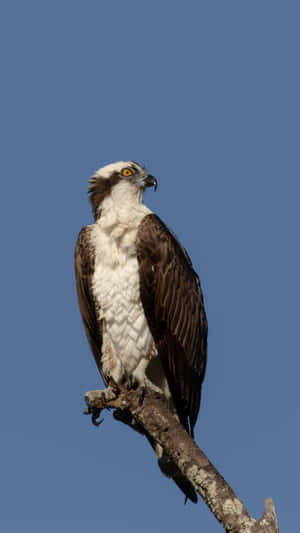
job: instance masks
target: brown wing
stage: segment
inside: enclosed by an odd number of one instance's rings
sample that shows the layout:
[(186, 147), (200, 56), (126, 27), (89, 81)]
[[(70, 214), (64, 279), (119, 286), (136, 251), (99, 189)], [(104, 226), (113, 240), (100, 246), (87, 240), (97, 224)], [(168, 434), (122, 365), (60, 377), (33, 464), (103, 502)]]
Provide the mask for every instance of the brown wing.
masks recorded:
[(99, 370), (104, 380), (101, 368), (102, 324), (97, 318), (99, 315), (99, 308), (94, 299), (92, 291), (92, 277), (94, 270), (94, 248), (90, 241), (90, 234), (91, 228), (87, 226), (80, 231), (76, 244), (74, 260), (78, 303), (85, 329), (88, 340)]
[(137, 238), (137, 252), (139, 264), (141, 298), (148, 323), (157, 347), (169, 385), (174, 403), (181, 422), (192, 436), (200, 405), (201, 393), (201, 386), (204, 378), (207, 356), (207, 324), (199, 278), (192, 268), (192, 264), (187, 253), (176, 238), (156, 215), (150, 214), (144, 218), (139, 228)]

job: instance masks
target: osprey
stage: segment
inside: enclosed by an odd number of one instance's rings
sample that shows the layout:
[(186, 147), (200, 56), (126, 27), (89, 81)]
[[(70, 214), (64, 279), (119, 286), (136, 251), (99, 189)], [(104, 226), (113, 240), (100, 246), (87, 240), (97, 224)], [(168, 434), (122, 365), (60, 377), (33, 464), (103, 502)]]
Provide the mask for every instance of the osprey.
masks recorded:
[[(94, 216), (94, 224), (84, 227), (79, 234), (75, 251), (75, 268), (78, 302), (88, 340), (99, 370), (106, 386), (111, 378), (117, 383), (139, 384), (161, 392), (166, 396), (169, 406), (192, 437), (200, 405), (201, 389), (205, 371), (207, 355), (207, 324), (199, 278), (193, 269), (189, 256), (174, 234), (165, 225), (142, 201), (145, 188), (158, 185), (156, 179), (134, 161), (112, 163), (102, 168), (89, 180), (89, 194)], [(193, 488), (159, 446), (151, 442), (158, 455), (160, 468), (167, 476), (172, 477), (188, 498), (197, 502), (197, 497)]]

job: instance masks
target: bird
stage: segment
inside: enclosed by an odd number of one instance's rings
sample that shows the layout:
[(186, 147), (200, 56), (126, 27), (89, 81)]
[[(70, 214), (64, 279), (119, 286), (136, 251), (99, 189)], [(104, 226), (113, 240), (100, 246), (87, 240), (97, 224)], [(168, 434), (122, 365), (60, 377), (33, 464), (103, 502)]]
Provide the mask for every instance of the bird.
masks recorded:
[[(86, 334), (99, 371), (107, 387), (111, 379), (117, 384), (126, 383), (152, 389), (161, 393), (165, 396), (169, 406), (187, 432), (194, 438), (194, 429), (200, 406), (201, 393), (207, 361), (207, 322), (200, 282), (188, 254), (176, 236), (155, 213), (145, 205), (143, 200), (145, 189), (152, 187), (157, 188), (157, 179), (137, 162), (130, 160), (108, 164), (96, 171), (89, 181), (88, 193), (94, 217), (94, 223), (81, 228), (76, 244), (74, 260), (78, 303)], [(172, 478), (188, 499), (196, 504), (197, 496), (193, 487), (159, 445), (148, 436), (148, 440), (157, 453), (159, 466), (164, 474)]]

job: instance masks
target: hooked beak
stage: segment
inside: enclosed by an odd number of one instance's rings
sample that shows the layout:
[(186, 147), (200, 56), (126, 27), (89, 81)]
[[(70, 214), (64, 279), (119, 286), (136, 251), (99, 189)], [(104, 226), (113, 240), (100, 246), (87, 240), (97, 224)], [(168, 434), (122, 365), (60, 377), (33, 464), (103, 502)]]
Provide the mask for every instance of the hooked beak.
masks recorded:
[(149, 174), (148, 174), (145, 180), (145, 186), (147, 187), (151, 187), (153, 186), (155, 191), (156, 191), (158, 183), (155, 177)]

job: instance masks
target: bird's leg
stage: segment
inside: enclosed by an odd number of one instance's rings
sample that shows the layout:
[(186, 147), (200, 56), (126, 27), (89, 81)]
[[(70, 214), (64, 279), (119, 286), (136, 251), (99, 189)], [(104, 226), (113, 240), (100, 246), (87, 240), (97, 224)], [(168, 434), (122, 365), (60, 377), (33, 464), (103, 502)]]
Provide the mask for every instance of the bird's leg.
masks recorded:
[(128, 391), (132, 390), (136, 390), (139, 386), (139, 382), (137, 378), (132, 374), (128, 374), (124, 379), (124, 383), (126, 383), (126, 387)]
[(133, 374), (127, 374), (123, 379), (122, 384), (126, 385), (127, 391), (133, 390), (137, 390), (139, 397), (139, 401), (140, 405), (142, 405), (145, 397), (146, 392), (146, 388), (145, 384), (144, 379), (140, 380), (138, 374), (137, 376), (134, 372)]
[(138, 390), (139, 400), (140, 405), (142, 405), (145, 397), (146, 391), (146, 386), (148, 381), (149, 381), (146, 377), (146, 371), (150, 361), (146, 358), (142, 358), (137, 366), (131, 374), (127, 376), (127, 390), (133, 390), (131, 389)]

